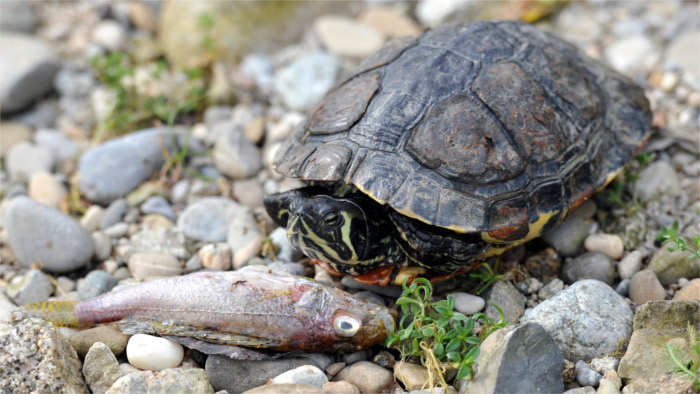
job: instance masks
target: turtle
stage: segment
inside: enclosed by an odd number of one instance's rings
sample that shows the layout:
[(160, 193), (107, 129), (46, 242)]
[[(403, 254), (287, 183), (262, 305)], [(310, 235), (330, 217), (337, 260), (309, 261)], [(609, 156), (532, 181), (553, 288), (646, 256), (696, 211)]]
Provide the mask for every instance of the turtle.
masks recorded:
[(458, 22), (440, 26), (417, 36), (391, 40), (336, 83), (279, 149), (272, 163), (277, 173), (309, 182), (304, 187), (268, 196), (263, 202), (271, 218), (286, 229), (292, 245), (336, 275), (352, 275), (359, 282), (381, 285), (396, 284), (421, 276), (437, 281), (469, 270), (508, 249), (537, 237), (559, 224), (592, 195), (614, 179), (626, 162), (643, 148), (650, 134), (651, 110), (643, 90), (635, 82), (591, 58), (566, 41), (526, 23), (515, 21), (484, 21), (472, 23)]

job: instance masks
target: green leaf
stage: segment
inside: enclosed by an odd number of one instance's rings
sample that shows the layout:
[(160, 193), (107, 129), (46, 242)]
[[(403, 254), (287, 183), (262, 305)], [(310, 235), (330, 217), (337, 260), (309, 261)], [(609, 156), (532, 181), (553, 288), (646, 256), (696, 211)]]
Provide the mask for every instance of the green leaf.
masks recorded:
[(435, 331), (433, 328), (429, 327), (426, 327), (422, 329), (422, 335), (425, 336), (435, 336)]
[(443, 358), (445, 352), (443, 344), (441, 342), (437, 342), (434, 347), (434, 351), (437, 358), (438, 356), (438, 359), (442, 359), (442, 356)]
[(459, 369), (457, 374), (456, 379), (463, 379), (467, 377), (469, 375), (471, 375), (471, 369), (469, 365), (465, 363), (462, 363)]
[(452, 352), (447, 352), (446, 355), (447, 359), (453, 362), (459, 362), (461, 361), (461, 357), (459, 353), (455, 351), (450, 351)]
[(461, 342), (459, 338), (455, 338), (451, 340), (447, 343), (446, 350), (448, 352), (450, 352), (458, 350), (461, 344)]

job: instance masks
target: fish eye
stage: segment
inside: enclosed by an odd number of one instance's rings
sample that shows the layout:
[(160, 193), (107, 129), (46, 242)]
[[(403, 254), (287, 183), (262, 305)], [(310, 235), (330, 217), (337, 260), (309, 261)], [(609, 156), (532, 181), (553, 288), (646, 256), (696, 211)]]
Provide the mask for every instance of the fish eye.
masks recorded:
[(340, 316), (334, 320), (333, 325), (334, 331), (339, 335), (345, 337), (350, 337), (356, 334), (360, 327), (360, 323), (357, 319), (347, 316)]
[(325, 214), (324, 213), (323, 220), (325, 226), (331, 227), (335, 227), (341, 224), (341, 218), (338, 212), (333, 211)]

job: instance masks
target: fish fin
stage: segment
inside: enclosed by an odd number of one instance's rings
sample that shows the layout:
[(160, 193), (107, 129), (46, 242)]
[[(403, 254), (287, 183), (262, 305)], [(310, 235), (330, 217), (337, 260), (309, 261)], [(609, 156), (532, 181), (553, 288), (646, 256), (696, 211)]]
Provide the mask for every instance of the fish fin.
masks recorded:
[(257, 348), (269, 348), (280, 344), (274, 341), (232, 333), (223, 332), (195, 326), (191, 326), (168, 324), (160, 322), (128, 318), (118, 322), (120, 328), (124, 333), (129, 334), (145, 333), (166, 336), (184, 337), (191, 338), (214, 344), (233, 346), (241, 346)]
[(187, 348), (196, 350), (209, 355), (220, 355), (228, 357), (232, 359), (261, 361), (262, 360), (272, 360), (281, 357), (284, 353), (254, 349), (249, 349), (237, 346), (217, 344), (204, 341), (195, 338), (178, 336), (173, 336), (169, 335), (164, 337), (179, 343)]
[(34, 303), (23, 306), (19, 311), (24, 316), (41, 318), (57, 326), (64, 327), (80, 327), (85, 326), (78, 319), (75, 310), (78, 301), (46, 301), (42, 302)]

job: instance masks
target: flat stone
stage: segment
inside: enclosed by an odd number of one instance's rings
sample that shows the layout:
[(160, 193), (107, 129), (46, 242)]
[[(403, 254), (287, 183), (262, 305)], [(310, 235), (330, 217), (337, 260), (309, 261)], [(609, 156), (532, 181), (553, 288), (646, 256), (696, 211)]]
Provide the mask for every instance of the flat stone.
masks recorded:
[(0, 45), (3, 49), (3, 55), (0, 61), (0, 67), (3, 71), (3, 77), (0, 81), (0, 110), (3, 114), (21, 110), (37, 99), (42, 97), (51, 90), (54, 78), (60, 67), (60, 60), (50, 45), (32, 36), (19, 33), (4, 32), (0, 37)]
[[(485, 300), (493, 303), (499, 306), (503, 312), (505, 320), (512, 324), (517, 323), (523, 314), (525, 309), (526, 297), (516, 289), (514, 285), (509, 281), (496, 281), (484, 296)], [(485, 315), (497, 321), (499, 320), (499, 312), (494, 306), (490, 304), (486, 306)]]
[(673, 298), (673, 301), (691, 301), (700, 302), (700, 279), (696, 279), (698, 278), (692, 280), (678, 291), (676, 293)]
[(9, 234), (8, 242), (19, 262), (27, 268), (38, 261), (44, 270), (54, 273), (68, 272), (83, 266), (89, 261), (94, 252), (94, 245), (90, 234), (73, 218), (59, 211), (25, 197), (17, 197), (12, 199), (5, 213), (5, 226)]
[(45, 172), (35, 172), (30, 176), (28, 184), (28, 196), (38, 202), (56, 209), (60, 209), (62, 204), (66, 198), (68, 194), (66, 187), (53, 175)]
[(542, 287), (537, 293), (539, 300), (543, 301), (549, 299), (550, 299), (560, 292), (564, 290), (564, 282), (557, 278), (551, 280), (548, 284)]
[(562, 392), (564, 388), (564, 381), (562, 376), (564, 361), (561, 351), (554, 340), (540, 325), (533, 323), (526, 324), (499, 329), (484, 340), (480, 347), (480, 353), (476, 363), (474, 379), (470, 382), (465, 381), (459, 392), (464, 393), (528, 392)]
[(131, 256), (128, 262), (129, 269), (133, 277), (137, 279), (143, 279), (151, 277), (161, 277), (176, 276), (182, 274), (182, 267), (180, 262), (174, 257), (166, 254), (152, 253), (136, 253)]
[(232, 193), (234, 197), (239, 203), (252, 209), (263, 206), (264, 192), (262, 186), (258, 180), (253, 178), (254, 179), (243, 179), (234, 181)]
[(190, 238), (203, 241), (214, 242), (219, 242), (226, 241), (229, 226), (241, 211), (245, 211), (246, 209), (230, 199), (223, 197), (206, 197), (188, 206), (181, 214), (177, 222), (178, 227)]
[(357, 388), (363, 393), (375, 393), (382, 392), (391, 388), (394, 384), (393, 374), (388, 370), (368, 361), (361, 361), (347, 367), (338, 373), (332, 381), (347, 381)]
[(555, 228), (547, 232), (543, 235), (543, 239), (547, 244), (551, 246), (562, 256), (566, 257), (576, 255), (581, 248), (587, 235), (587, 225), (584, 219), (577, 215), (573, 215), (565, 220)]
[(190, 255), (187, 248), (186, 236), (183, 231), (178, 228), (173, 228), (158, 227), (154, 228), (145, 228), (130, 237), (133, 248), (136, 252), (155, 253), (160, 253), (167, 254), (180, 259), (187, 259)]
[(314, 385), (297, 383), (284, 383), (280, 384), (269, 384), (251, 389), (244, 392), (243, 394), (324, 394), (327, 392), (320, 387)]
[(119, 368), (119, 364), (116, 358), (109, 348), (104, 343), (96, 342), (90, 349), (85, 358), (82, 371), (87, 384), (90, 388), (91, 392), (95, 394), (104, 394), (112, 385), (112, 384), (122, 377), (122, 373)]
[(358, 22), (372, 27), (386, 36), (390, 38), (395, 38), (407, 36), (414, 36), (422, 34), (422, 29), (409, 17), (404, 13), (396, 9), (379, 5), (374, 5), (365, 9), (358, 18)]
[(116, 326), (110, 325), (105, 325), (83, 330), (77, 333), (70, 338), (70, 343), (80, 357), (84, 358), (92, 346), (96, 343), (101, 343), (108, 347), (115, 356), (120, 356), (125, 349), (128, 341), (128, 336), (122, 333)]
[[(692, 279), (700, 277), (700, 259), (694, 257), (690, 251), (674, 251), (672, 252), (668, 250), (668, 245), (662, 245), (662, 247), (655, 252), (650, 261), (647, 268), (655, 273), (662, 285), (667, 286), (674, 283), (677, 283), (680, 278)], [(687, 242), (690, 248), (692, 243)]]
[(329, 15), (325, 15), (318, 18), (314, 23), (314, 29), (320, 40), (328, 51), (337, 55), (358, 58), (364, 58), (377, 51), (381, 48), (384, 43), (384, 39), (381, 33), (374, 27), (357, 22), (350, 18), (342, 16)]
[(677, 196), (681, 194), (680, 178), (671, 164), (665, 161), (660, 160), (652, 163), (640, 171), (638, 179), (635, 184), (635, 189), (638, 196), (642, 201), (651, 201), (657, 199), (662, 195), (673, 196)]
[(633, 380), (622, 389), (622, 393), (626, 394), (641, 393), (647, 393), (651, 394), (658, 393), (667, 393), (680, 394), (692, 392), (692, 381), (688, 379), (684, 379), (666, 374), (662, 374), (657, 376), (637, 379)]
[(42, 172), (45, 173), (50, 173), (54, 165), (54, 160), (50, 150), (45, 147), (36, 145), (29, 142), (18, 142), (10, 148), (5, 158), (5, 163), (8, 171), (13, 182), (25, 182), (29, 180), (33, 174)]
[(520, 322), (534, 322), (540, 324), (556, 341), (563, 353), (565, 358), (571, 361), (588, 360), (617, 350), (619, 340), (626, 340), (631, 335), (633, 314), (624, 299), (605, 283), (595, 280), (583, 280), (575, 283), (552, 298), (541, 303), (534, 308), (527, 311)]
[(100, 229), (105, 229), (121, 221), (128, 210), (128, 204), (124, 198), (118, 198), (111, 202), (107, 208), (105, 209), (100, 222)]
[(34, 135), (34, 140), (37, 145), (44, 147), (50, 150), (55, 161), (59, 163), (74, 157), (79, 153), (80, 148), (75, 140), (56, 130), (48, 129), (39, 129)]
[[(31, 141), (32, 135), (32, 129), (28, 126), (20, 122), (0, 121), (0, 158), (4, 158), (12, 147), (16, 144), (22, 142), (27, 143)], [(9, 3), (7, 2), (0, 3), (0, 8), (5, 4)]]
[(111, 290), (116, 285), (116, 281), (112, 275), (102, 270), (93, 270), (78, 284), (77, 289), (81, 299), (89, 299), (105, 293)]
[(247, 139), (242, 129), (238, 127), (231, 121), (217, 124), (214, 128), (213, 132), (218, 136), (215, 143), (213, 153), (214, 162), (218, 171), (235, 179), (240, 179), (250, 177), (262, 169), (262, 160), (260, 152), (257, 146)]
[[(403, 385), (408, 390), (421, 390), (430, 386), (429, 381), (429, 376), (427, 368), (421, 365), (410, 363), (403, 361), (398, 361), (394, 367), (394, 375)], [(432, 386), (436, 386), (438, 382), (437, 376), (433, 376)]]
[(632, 251), (626, 256), (621, 260), (617, 267), (618, 273), (621, 279), (629, 279), (636, 273), (641, 269), (642, 261), (644, 255), (639, 251)]
[(631, 279), (629, 289), (629, 296), (632, 301), (639, 305), (643, 304), (649, 301), (663, 301), (666, 297), (666, 292), (653, 271), (647, 269), (636, 273)]
[(308, 111), (317, 103), (334, 84), (339, 66), (339, 60), (335, 56), (322, 52), (317, 52), (300, 58), (294, 62), (276, 72), (275, 77), (275, 91), (280, 95), (285, 106), (290, 109), (300, 111)]
[(145, 215), (154, 214), (159, 214), (169, 219), (174, 222), (176, 218), (175, 212), (170, 204), (164, 197), (160, 196), (154, 196), (147, 199), (140, 207), (141, 212)]
[(324, 372), (317, 367), (312, 365), (306, 365), (284, 372), (270, 380), (270, 384), (307, 384), (320, 387), (325, 383), (327, 383), (328, 379)]
[(634, 330), (627, 350), (621, 361), (617, 372), (621, 378), (636, 381), (664, 375), (668, 372), (668, 353), (665, 346), (672, 340), (679, 338), (687, 341), (687, 334), (686, 330), (688, 323), (700, 327), (700, 304), (696, 302), (684, 301), (656, 301), (646, 303), (637, 308), (634, 317)]
[(21, 276), (15, 276), (7, 287), (7, 295), (12, 298), (15, 304), (21, 306), (32, 303), (46, 301), (54, 293), (54, 287), (49, 277), (39, 270), (34, 269)]
[(614, 262), (607, 256), (598, 252), (588, 252), (579, 256), (570, 259), (565, 262), (563, 268), (563, 275), (566, 282), (570, 284), (585, 279), (593, 279), (598, 280), (610, 285), (614, 282), (616, 270)]
[(624, 252), (624, 245), (622, 240), (618, 235), (612, 234), (592, 234), (585, 239), (584, 244), (585, 248), (590, 252), (599, 252), (604, 254), (608, 257), (616, 260), (621, 258)]
[(207, 376), (204, 370), (199, 368), (178, 368), (176, 369), (167, 369), (159, 372), (147, 371), (140, 371), (128, 374), (117, 380), (105, 394), (137, 393), (192, 393), (213, 394), (214, 391), (208, 381)]

